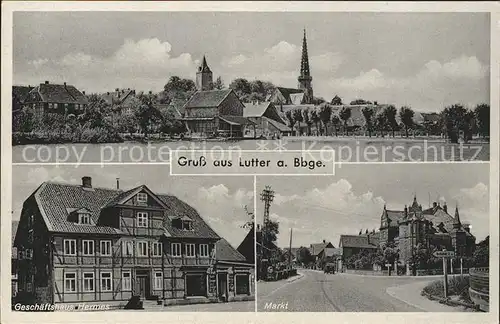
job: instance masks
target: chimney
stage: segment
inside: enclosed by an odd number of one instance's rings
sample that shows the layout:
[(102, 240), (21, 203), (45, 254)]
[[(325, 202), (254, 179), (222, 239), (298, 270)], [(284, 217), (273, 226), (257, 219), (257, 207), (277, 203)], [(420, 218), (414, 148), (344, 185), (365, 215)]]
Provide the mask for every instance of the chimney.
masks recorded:
[(121, 178), (116, 178), (116, 189), (119, 190), (120, 188), (119, 183), (119, 179)]
[(85, 95), (86, 94), (85, 91), (82, 91), (82, 94)]
[(66, 85), (66, 82), (63, 83), (66, 88), (67, 83)]
[(152, 93), (151, 89), (149, 92), (150, 96)]
[(326, 241), (327, 240), (323, 239), (323, 243), (326, 243)]
[(45, 84), (49, 84), (49, 81), (45, 81)]
[(437, 207), (437, 203), (435, 202), (433, 202), (433, 208), (435, 209)]
[(92, 188), (92, 178), (88, 176), (84, 176), (83, 178), (82, 176), (82, 186), (85, 188)]
[(448, 212), (447, 207), (447, 205), (445, 201), (443, 204), (443, 210), (447, 213)]
[(376, 101), (374, 101), (374, 105), (377, 106), (378, 104), (378, 102)]

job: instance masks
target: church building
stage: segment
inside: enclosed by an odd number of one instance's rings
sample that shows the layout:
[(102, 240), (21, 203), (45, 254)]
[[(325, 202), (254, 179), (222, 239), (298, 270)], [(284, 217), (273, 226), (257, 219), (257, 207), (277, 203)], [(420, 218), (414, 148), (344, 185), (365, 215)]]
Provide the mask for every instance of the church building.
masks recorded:
[(304, 30), (300, 70), (300, 74), (298, 78), (298, 85), (297, 89), (292, 88), (278, 87), (266, 98), (278, 106), (301, 105), (312, 104), (314, 98), (312, 84), (312, 77), (310, 71), (307, 45), (306, 32), (304, 28)]

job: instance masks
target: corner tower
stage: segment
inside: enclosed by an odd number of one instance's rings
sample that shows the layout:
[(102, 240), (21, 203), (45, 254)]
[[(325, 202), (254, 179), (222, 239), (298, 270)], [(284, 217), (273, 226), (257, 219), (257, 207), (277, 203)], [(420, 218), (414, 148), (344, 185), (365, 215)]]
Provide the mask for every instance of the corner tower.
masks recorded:
[(213, 76), (212, 72), (208, 66), (205, 56), (203, 56), (203, 59), (201, 64), (198, 68), (198, 70), (196, 74), (196, 87), (198, 91), (202, 91), (211, 90), (213, 86)]
[(302, 53), (301, 62), (300, 75), (298, 78), (298, 88), (304, 91), (305, 96), (304, 97), (304, 103), (311, 103), (313, 99), (312, 78), (310, 74), (309, 61), (308, 56), (307, 43), (306, 34), (306, 30), (304, 29), (303, 41), (302, 48)]

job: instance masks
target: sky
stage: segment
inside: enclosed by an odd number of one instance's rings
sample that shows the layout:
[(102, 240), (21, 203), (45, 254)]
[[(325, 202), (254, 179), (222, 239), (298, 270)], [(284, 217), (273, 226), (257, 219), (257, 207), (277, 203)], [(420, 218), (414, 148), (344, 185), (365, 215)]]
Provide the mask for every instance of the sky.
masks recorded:
[(116, 88), (131, 88), (140, 91), (160, 91), (172, 75), (194, 79), (197, 65), (204, 54), (215, 76), (222, 76), (226, 86), (237, 77), (269, 81), (281, 86), (297, 87), (303, 30), (307, 30), (309, 57), (315, 95), (330, 100), (337, 94), (346, 102), (358, 98), (401, 106), (406, 104), (421, 112), (439, 111), (445, 106), (459, 102), (470, 106), (489, 101), (490, 31), (490, 18), (488, 13), (413, 13), (239, 12), (15, 12), (14, 16), (13, 39), (13, 84), (35, 85), (46, 80), (58, 83), (66, 82), (88, 92), (112, 91)]
[(240, 227), (250, 220), (244, 209), (246, 205), (249, 211), (253, 211), (253, 178), (218, 177), (200, 177), (196, 178), (184, 177), (170, 177), (168, 168), (164, 166), (151, 166), (129, 165), (127, 166), (105, 166), (104, 168), (92, 166), (58, 166), (46, 166), (42, 167), (26, 166), (13, 166), (13, 220), (19, 219), (24, 201), (45, 181), (52, 181), (80, 185), (82, 176), (92, 176), (92, 187), (116, 188), (116, 178), (120, 178), (120, 189), (127, 190), (144, 184), (154, 192), (174, 195), (196, 209), (200, 215), (215, 231), (220, 236), (226, 239), (233, 247), (237, 248), (249, 230)]
[[(341, 234), (357, 235), (360, 230), (378, 230), (384, 203), (391, 210), (403, 210), (405, 204), (410, 206), (416, 193), (418, 203), (425, 209), (434, 202), (447, 203), (449, 211), (453, 216), (455, 207), (458, 203), (461, 222), (470, 224), (477, 243), (489, 234), (489, 164), (450, 164), (446, 165), (429, 163), (416, 165), (412, 164), (361, 165), (344, 165), (331, 177), (257, 177), (257, 198), (267, 184), (275, 191), (275, 197), (270, 209), (270, 218), (279, 222), (278, 247), (289, 247), (290, 229), (292, 229), (292, 247), (307, 246), (313, 243), (320, 243), (323, 239), (338, 247), (339, 239)], [(257, 202), (256, 218), (262, 224), (264, 205), (260, 198)]]

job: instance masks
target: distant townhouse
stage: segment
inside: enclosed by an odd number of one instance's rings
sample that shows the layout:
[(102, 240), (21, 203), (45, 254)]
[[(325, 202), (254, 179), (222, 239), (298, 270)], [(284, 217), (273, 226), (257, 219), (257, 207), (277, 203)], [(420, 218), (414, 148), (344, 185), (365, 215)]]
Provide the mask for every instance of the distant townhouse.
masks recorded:
[(99, 95), (100, 98), (113, 110), (118, 112), (123, 115), (130, 115), (134, 113), (134, 109), (140, 104), (140, 100), (136, 97), (136, 91), (129, 88), (127, 89), (122, 89), (116, 88), (114, 92), (107, 92)]
[(73, 114), (78, 115), (84, 113), (89, 103), (84, 91), (82, 92), (72, 85), (65, 84), (50, 84), (48, 80), (35, 87), (27, 94), (24, 100), (24, 106), (32, 108), (35, 116), (41, 118), (48, 113), (55, 113), (63, 115)]
[(226, 243), (222, 249), (216, 248), (222, 240), (193, 208), (173, 195), (155, 194), (145, 184), (126, 191), (116, 189), (94, 188), (90, 177), (83, 177), (81, 185), (73, 185), (49, 182), (43, 183), (28, 197), (24, 203), (14, 243), (20, 256), (18, 271), (19, 298), (32, 303), (59, 303), (102, 302), (123, 307), (132, 297), (144, 300), (161, 300), (165, 305), (200, 302), (218, 302), (222, 297), (226, 300), (251, 299), (254, 295), (252, 283), (254, 265), (244, 262), (245, 258)]
[(333, 244), (330, 242), (326, 242), (328, 241), (324, 240), (320, 243), (318, 243), (310, 244), (309, 250), (313, 258), (315, 263), (317, 263), (325, 260), (325, 252), (327, 248), (334, 248)]

